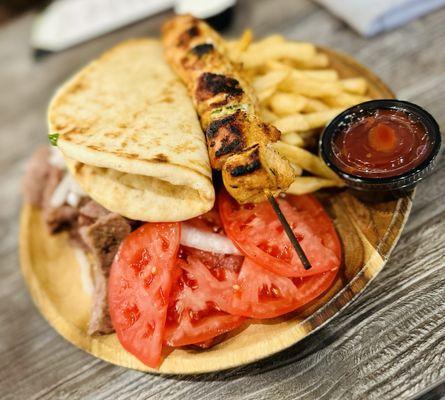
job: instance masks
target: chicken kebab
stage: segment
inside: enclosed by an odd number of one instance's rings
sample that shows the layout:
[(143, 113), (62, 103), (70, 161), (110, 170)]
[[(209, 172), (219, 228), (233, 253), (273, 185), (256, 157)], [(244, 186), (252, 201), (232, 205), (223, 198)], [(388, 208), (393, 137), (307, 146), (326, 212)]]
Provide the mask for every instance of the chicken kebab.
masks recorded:
[(258, 102), (251, 88), (243, 78), (240, 66), (233, 63), (227, 57), (223, 39), (211, 28), (206, 23), (188, 15), (175, 17), (166, 23), (163, 29), (163, 41), (167, 60), (187, 86), (205, 132), (211, 165), (215, 170), (221, 170), (224, 184), (227, 190), (240, 204), (264, 201), (268, 194), (276, 195), (286, 190), (295, 179), (294, 171), (289, 162), (281, 157), (272, 147), (272, 143), (280, 139), (280, 132), (272, 125), (262, 122), (258, 115)]
[(287, 189), (295, 179), (295, 174), (291, 164), (273, 149), (272, 144), (280, 138), (281, 132), (272, 125), (262, 121), (258, 114), (258, 101), (251, 88), (242, 75), (242, 66), (231, 62), (227, 54), (223, 39), (206, 23), (189, 15), (182, 15), (169, 20), (163, 27), (163, 41), (166, 59), (186, 85), (192, 98), (206, 136), (211, 167), (221, 171), (225, 188), (240, 204), (261, 202), (268, 199), (281, 222), (292, 244), (306, 269), (311, 267), (308, 260), (280, 209), (274, 197)]

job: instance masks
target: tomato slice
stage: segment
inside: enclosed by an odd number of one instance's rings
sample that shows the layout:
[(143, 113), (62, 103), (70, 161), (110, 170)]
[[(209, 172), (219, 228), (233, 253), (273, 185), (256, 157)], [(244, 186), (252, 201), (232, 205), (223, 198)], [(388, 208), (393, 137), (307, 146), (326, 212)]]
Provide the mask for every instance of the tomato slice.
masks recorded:
[[(177, 347), (204, 342), (231, 330), (241, 325), (244, 318), (223, 312), (215, 302), (215, 293), (218, 293), (218, 282), (200, 260), (188, 255), (185, 260), (179, 259), (177, 264), (181, 271), (174, 285), (170, 299), (164, 336), (164, 341), (168, 346)], [(210, 280), (202, 279), (197, 280), (198, 271), (207, 271), (210, 275)]]
[(272, 318), (277, 317), (295, 310), (303, 306), (316, 298), (328, 289), (332, 284), (338, 271), (331, 271), (303, 278), (288, 278), (273, 273), (263, 268), (246, 257), (240, 271), (236, 288), (233, 292), (231, 307), (225, 310), (235, 314), (258, 319)]
[(181, 252), (187, 263), (181, 266), (187, 273), (191, 287), (202, 289), (200, 295), (205, 297), (214, 310), (221, 310), (233, 315), (260, 319), (265, 318), (274, 318), (295, 310), (303, 306), (316, 298), (328, 289), (332, 284), (337, 274), (337, 270), (327, 272), (303, 278), (288, 278), (273, 273), (260, 266), (248, 258), (236, 256), (236, 261), (206, 252), (186, 248)]
[(338, 269), (341, 261), (341, 249), (339, 240), (332, 222), (318, 201), (310, 195), (298, 196), (289, 196), (277, 199), (284, 214), (312, 265), (311, 269), (305, 270), (298, 256), (292, 246), (279, 220), (268, 202), (240, 205), (223, 190), (219, 196), (219, 210), (224, 229), (227, 235), (245, 256), (250, 258), (263, 267), (276, 274), (288, 277), (304, 277)]
[(287, 195), (286, 199), (296, 211), (300, 213), (306, 222), (317, 237), (321, 239), (322, 244), (327, 248), (331, 249), (336, 255), (341, 262), (342, 256), (341, 243), (340, 239), (330, 218), (321, 205), (312, 195), (303, 195), (299, 196), (291, 195)]
[(112, 323), (116, 331), (118, 339), (124, 348), (143, 362), (153, 368), (157, 367), (161, 360), (162, 345), (168, 304), (172, 282), (172, 275), (176, 262), (180, 238), (180, 223), (146, 223), (128, 236), (121, 245), (112, 265), (110, 273), (108, 301)]

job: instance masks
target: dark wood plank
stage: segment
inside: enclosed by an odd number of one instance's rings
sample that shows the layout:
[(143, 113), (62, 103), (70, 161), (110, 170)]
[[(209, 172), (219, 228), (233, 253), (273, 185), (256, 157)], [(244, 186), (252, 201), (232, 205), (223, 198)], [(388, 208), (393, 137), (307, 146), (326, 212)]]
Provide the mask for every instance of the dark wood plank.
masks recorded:
[[(33, 16), (27, 15), (0, 28), (0, 149), (0, 302), (0, 397), (7, 399), (106, 399), (110, 398), (133, 399), (157, 398), (168, 399), (241, 399), (310, 399), (409, 398), (445, 380), (445, 278), (443, 271), (445, 228), (445, 166), (443, 160), (435, 173), (419, 186), (410, 220), (398, 246), (385, 269), (354, 304), (324, 328), (286, 352), (252, 365), (223, 373), (192, 377), (161, 377), (118, 368), (102, 362), (78, 350), (59, 337), (38, 314), (27, 293), (19, 273), (17, 251), (19, 196), (19, 180), (25, 159), (36, 145), (45, 141), (45, 110), (48, 99), (58, 84), (85, 62), (120, 40), (135, 36), (156, 34), (165, 14), (137, 24), (35, 63), (26, 44)], [(274, 0), (242, 1), (231, 34), (239, 34), (245, 26), (252, 26), (259, 36), (279, 31), (293, 38), (308, 40), (351, 53), (387, 81), (400, 97), (422, 104), (436, 116), (443, 128), (445, 124), (445, 77), (444, 73), (445, 9), (434, 13), (397, 30), (370, 40), (362, 39), (323, 10), (308, 1)]]

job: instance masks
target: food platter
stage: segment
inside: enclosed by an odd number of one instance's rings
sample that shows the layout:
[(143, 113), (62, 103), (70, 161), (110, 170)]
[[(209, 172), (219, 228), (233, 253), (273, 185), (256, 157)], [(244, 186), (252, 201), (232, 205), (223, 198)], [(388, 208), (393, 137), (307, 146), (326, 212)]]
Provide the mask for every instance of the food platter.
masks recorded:
[[(24, 205), (21, 216), (20, 245), (22, 271), (35, 303), (48, 322), (66, 339), (78, 347), (99, 358), (117, 365), (143, 371), (171, 374), (191, 374), (212, 372), (239, 366), (256, 361), (288, 348), (323, 325), (333, 317), (364, 289), (383, 267), (398, 239), (410, 212), (412, 193), (395, 200), (372, 203), (366, 203), (347, 190), (342, 189), (334, 191), (320, 192), (318, 196), (333, 220), (343, 245), (344, 262), (335, 283), (326, 295), (291, 315), (263, 322), (250, 321), (230, 334), (226, 340), (205, 351), (176, 349), (167, 354), (159, 369), (154, 370), (149, 368), (123, 349), (115, 334), (93, 337), (87, 336), (87, 325), (92, 301), (83, 291), (74, 251), (69, 245), (64, 234), (52, 236), (48, 234), (40, 211), (29, 205)], [(320, 48), (328, 56), (332, 65), (343, 78), (360, 75), (366, 78), (369, 83), (369, 96), (373, 98), (393, 98), (395, 94), (377, 77), (350, 57), (326, 48)]]

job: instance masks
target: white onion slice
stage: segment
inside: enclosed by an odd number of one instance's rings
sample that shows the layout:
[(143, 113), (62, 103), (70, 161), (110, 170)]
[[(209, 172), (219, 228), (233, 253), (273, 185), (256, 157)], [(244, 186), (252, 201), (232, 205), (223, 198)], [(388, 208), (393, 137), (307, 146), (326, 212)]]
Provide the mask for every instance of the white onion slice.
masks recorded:
[(66, 165), (65, 161), (61, 152), (57, 147), (51, 146), (50, 148), (50, 152), (49, 163), (53, 166), (57, 168), (62, 170), (66, 170)]
[(69, 192), (74, 194), (80, 197), (82, 197), (86, 196), (86, 194), (77, 182), (70, 173), (66, 173), (69, 177)]
[(67, 197), (66, 201), (70, 206), (75, 208), (79, 205), (81, 197), (80, 195), (72, 191), (69, 191)]
[(76, 208), (79, 203), (81, 198), (86, 195), (85, 193), (71, 175), (67, 172), (63, 177), (54, 191), (51, 197), (50, 201), (50, 205), (53, 209), (61, 206), (65, 203), (67, 203), (71, 206)]
[(209, 232), (198, 229), (186, 223), (181, 223), (181, 238), (180, 243), (185, 246), (220, 254), (225, 254), (242, 255), (230, 239), (216, 233)]
[(56, 208), (62, 206), (65, 202), (70, 188), (69, 175), (65, 174), (54, 191), (51, 197), (50, 201), (50, 205), (52, 208)]

